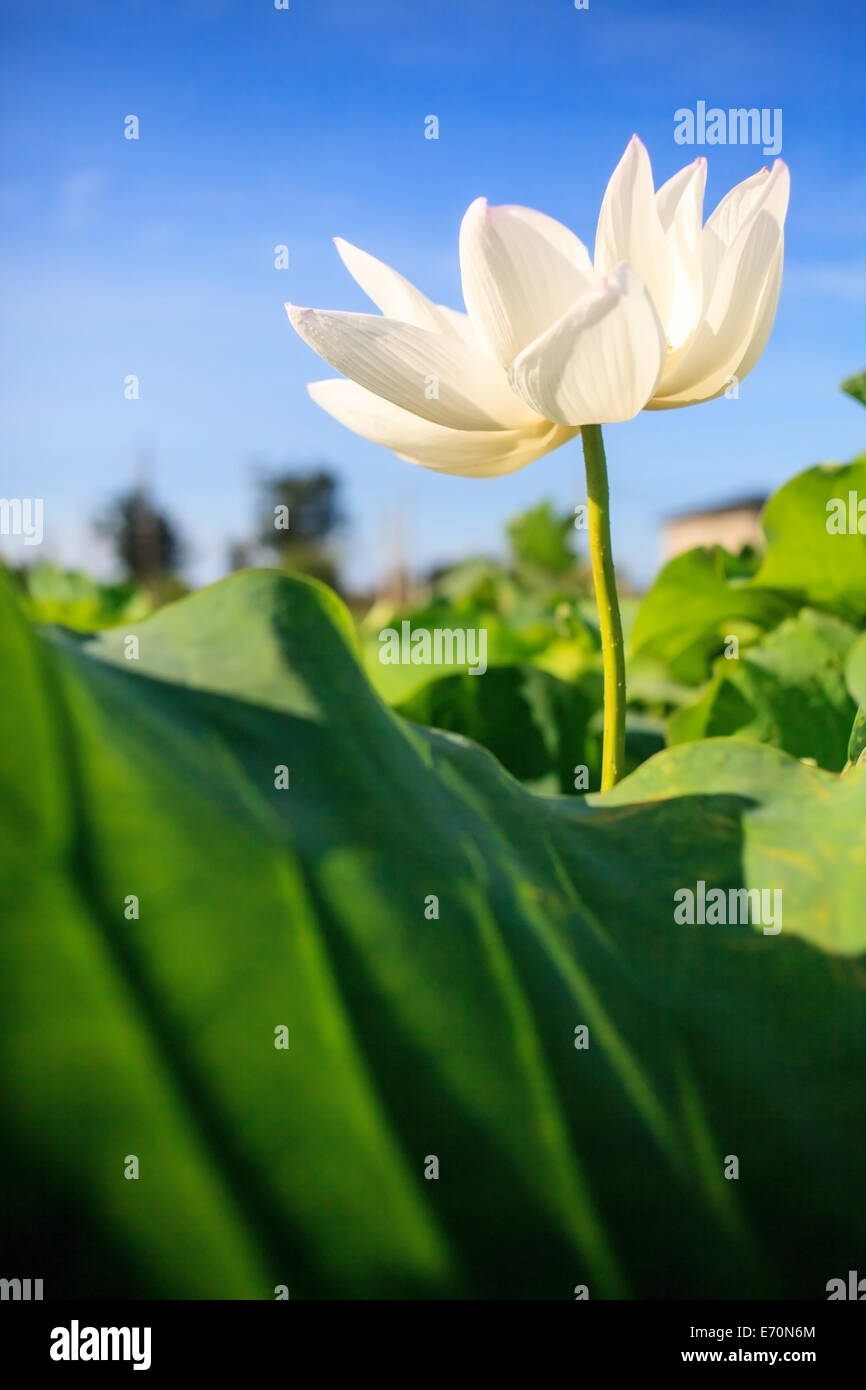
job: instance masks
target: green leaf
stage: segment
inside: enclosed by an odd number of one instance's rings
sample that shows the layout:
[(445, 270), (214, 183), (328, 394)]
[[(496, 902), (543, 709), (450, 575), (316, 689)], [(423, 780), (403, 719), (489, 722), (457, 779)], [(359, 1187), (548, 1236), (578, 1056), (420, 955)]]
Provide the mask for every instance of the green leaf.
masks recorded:
[(841, 389), (862, 404), (866, 405), (866, 370), (849, 378), (841, 384)]
[(846, 748), (855, 708), (845, 684), (845, 657), (856, 635), (853, 629), (835, 618), (805, 609), (736, 657), (717, 659), (711, 683), (695, 703), (681, 707), (668, 722), (668, 743), (675, 744), (720, 735), (732, 735), (775, 745), (800, 758), (810, 758), (826, 769), (839, 772), (845, 763)]
[(558, 515), (550, 501), (545, 501), (515, 518), (507, 526), (508, 537), (516, 560), (521, 564), (551, 575), (562, 575), (574, 567), (575, 559), (572, 544), (574, 536), (573, 517)]
[(574, 790), (576, 766), (588, 766), (588, 725), (601, 700), (600, 682), (586, 682), (582, 685), (569, 684), (536, 667), (505, 667), (491, 668), (485, 675), (455, 675), (432, 681), (397, 708), (399, 713), (412, 721), (465, 736), (489, 749), (513, 776), (538, 790), (567, 793)]
[(853, 764), (857, 763), (866, 750), (866, 709), (862, 706), (857, 710), (851, 730), (847, 753), (848, 761)]
[(866, 924), (861, 907), (866, 887), (866, 841), (861, 820), (866, 812), (866, 768), (844, 780), (790, 758), (775, 749), (732, 739), (716, 738), (663, 751), (602, 797), (590, 796), (590, 804), (621, 805), (645, 799), (690, 797), (710, 790), (714, 795), (735, 794), (752, 802), (741, 818), (743, 884), (748, 888), (781, 889), (784, 902), (784, 932), (828, 949), (854, 954), (866, 949)]
[(712, 658), (721, 653), (726, 637), (736, 635), (744, 642), (779, 623), (790, 611), (790, 604), (783, 598), (737, 578), (740, 562), (720, 547), (690, 550), (668, 562), (647, 594), (637, 616), (631, 638), (632, 654), (642, 662), (661, 662), (675, 682), (696, 685), (706, 679)]
[(64, 571), (46, 563), (29, 567), (20, 577), (25, 587), (24, 609), (34, 621), (58, 624), (81, 631), (90, 631), (124, 622), (142, 620), (155, 606), (145, 590), (131, 583), (101, 584), (81, 572)]
[[(724, 739), (658, 754), (605, 799), (539, 798), (517, 785), (487, 753), (465, 740), (411, 726), (381, 703), (362, 673), (346, 611), (322, 586), (270, 572), (242, 573), (92, 643), (34, 637), (7, 593), (0, 624), (3, 719), (0, 979), (5, 1067), (0, 1074), (4, 1190), (14, 1192), (3, 1237), (6, 1268), (46, 1271), (46, 1297), (264, 1298), (286, 1283), (293, 1298), (572, 1298), (577, 1283), (595, 1297), (818, 1297), (850, 1261), (851, 1235), (866, 1219), (863, 986), (864, 914), (863, 775), (834, 779), (772, 750)], [(725, 889), (785, 883), (784, 931), (771, 937), (755, 926), (679, 927), (673, 920), (674, 893), (700, 880)], [(743, 1181), (724, 1180), (725, 1155), (739, 1155)], [(139, 1158), (139, 1181), (122, 1177), (129, 1154)], [(274, 1049), (276, 1027), (290, 1029), (289, 1050)], [(575, 1029), (586, 1026), (590, 1047), (575, 1049)], [(439, 1180), (424, 1178), (432, 1154), (440, 1160)]]
[[(478, 654), (481, 639), (488, 668), (530, 663), (548, 666), (555, 674), (572, 679), (600, 665), (598, 635), (580, 615), (574, 603), (553, 592), (542, 597), (513, 594), (502, 611), (482, 605), (475, 594), (450, 601), (437, 596), (421, 607), (399, 611), (389, 604), (376, 604), (363, 621), (360, 632), (364, 667), (371, 683), (390, 705), (399, 706), (429, 684), (470, 670), (469, 654)], [(446, 659), (459, 654), (462, 641), (467, 660), (459, 664), (449, 659), (439, 663), (414, 657), (416, 635), (428, 632), (432, 636), (437, 632), (457, 635), (457, 641), (444, 637), (443, 654)], [(392, 661), (389, 633), (399, 640), (400, 662)]]
[(866, 632), (858, 638), (849, 651), (846, 666), (846, 678), (852, 697), (862, 705), (866, 705)]
[[(599, 785), (602, 748), (602, 676), (591, 671), (574, 684), (559, 679), (542, 669), (531, 667), (492, 667), (484, 676), (456, 675), (429, 682), (396, 710), (407, 719), (474, 740), (488, 749), (513, 776), (535, 791), (569, 794)], [(626, 733), (626, 766), (629, 771), (664, 746), (664, 727), (659, 722), (629, 714)]]
[[(396, 611), (390, 606), (378, 605), (368, 614), (362, 625), (361, 638), (364, 668), (371, 683), (390, 704), (399, 705), (432, 679), (442, 679), (461, 671), (468, 672), (469, 662), (432, 665), (429, 660), (413, 660), (412, 641), (418, 633), (461, 633), (465, 643), (467, 632), (484, 633), (486, 663), (491, 667), (525, 660), (535, 651), (546, 647), (552, 636), (552, 623), (530, 624), (528, 629), (495, 612), (481, 608), (471, 599), (461, 602), (451, 602), (437, 598), (418, 608)], [(386, 636), (392, 632), (399, 641), (401, 660), (393, 663)], [(457, 646), (451, 647), (449, 638), (445, 651), (452, 656), (460, 653)]]
[(854, 645), (849, 653), (846, 670), (848, 686), (855, 701), (859, 701), (859, 705), (851, 730), (848, 747), (848, 761), (855, 765), (866, 750), (866, 634), (863, 634)]
[(768, 502), (762, 519), (767, 538), (767, 550), (754, 584), (787, 593), (799, 603), (825, 609), (853, 622), (866, 618), (866, 456), (846, 465), (827, 464), (810, 468), (787, 483)]

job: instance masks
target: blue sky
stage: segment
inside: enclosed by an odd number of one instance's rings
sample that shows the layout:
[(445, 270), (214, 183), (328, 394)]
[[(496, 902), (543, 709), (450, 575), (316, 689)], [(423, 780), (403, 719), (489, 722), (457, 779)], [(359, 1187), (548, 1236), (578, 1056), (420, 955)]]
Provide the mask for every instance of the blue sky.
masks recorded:
[[(342, 543), (347, 571), (355, 582), (374, 581), (392, 559), (391, 536), (398, 513), (414, 565), (499, 547), (504, 518), (548, 495), (568, 509), (582, 497), (582, 463), (577, 442), (509, 477), (486, 481), (449, 478), (414, 468), (341, 428), (308, 399), (305, 382), (332, 374), (289, 329), (282, 302), (367, 311), (371, 307), (340, 263), (331, 239), (339, 234), (396, 267), (435, 299), (462, 307), (457, 252), (459, 218), (475, 196), (538, 207), (568, 223), (591, 246), (604, 186), (633, 131), (646, 142), (659, 183), (698, 153), (674, 144), (674, 111), (696, 105), (780, 108), (792, 189), (781, 305), (768, 349), (735, 400), (641, 417), (607, 430), (617, 560), (644, 579), (658, 562), (658, 519), (668, 511), (771, 488), (814, 460), (848, 458), (866, 443), (866, 415), (838, 392), (839, 379), (866, 365), (866, 165), (863, 158), (864, 18), (854, 0), (661, 3), (595, 0), (578, 12), (571, 0), (363, 0), (292, 0), (286, 12), (267, 0), (124, 1), (3, 0), (0, 197), (3, 322), (0, 350), (0, 495), (45, 498), (46, 553), (96, 566), (88, 520), (146, 464), (159, 499), (176, 517), (191, 545), (196, 579), (221, 573), (227, 543), (252, 529), (254, 468), (328, 461), (342, 476), (351, 524)], [(708, 207), (766, 160), (758, 148), (718, 146), (709, 155)], [(140, 400), (124, 400), (124, 377), (140, 377)], [(140, 140), (122, 138), (128, 114), (140, 117)], [(290, 269), (273, 268), (277, 243), (290, 247)], [(428, 114), (438, 115), (440, 139), (423, 138)]]

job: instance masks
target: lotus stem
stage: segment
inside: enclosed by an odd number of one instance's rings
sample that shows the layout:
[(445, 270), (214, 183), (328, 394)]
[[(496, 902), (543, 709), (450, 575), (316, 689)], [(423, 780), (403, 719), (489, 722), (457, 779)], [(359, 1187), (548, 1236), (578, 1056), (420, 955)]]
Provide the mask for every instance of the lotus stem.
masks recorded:
[(626, 692), (624, 645), (611, 542), (608, 474), (600, 424), (581, 427), (587, 486), (589, 548), (594, 588), (598, 610), (603, 662), (604, 698), (603, 745), (601, 783), (602, 793), (614, 786), (624, 773)]

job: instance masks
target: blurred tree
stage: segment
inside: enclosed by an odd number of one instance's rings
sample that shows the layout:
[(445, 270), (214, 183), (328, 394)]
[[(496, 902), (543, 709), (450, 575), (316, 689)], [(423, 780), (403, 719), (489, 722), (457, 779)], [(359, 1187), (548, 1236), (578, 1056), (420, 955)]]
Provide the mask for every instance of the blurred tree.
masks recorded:
[(339, 479), (327, 469), (320, 467), (306, 472), (284, 471), (265, 478), (259, 484), (258, 543), (275, 556), (282, 567), (310, 575), (338, 588), (338, 567), (331, 543), (345, 519), (339, 500)]
[(183, 561), (184, 549), (178, 530), (168, 516), (154, 505), (146, 489), (139, 486), (119, 496), (111, 505), (107, 513), (96, 522), (95, 530), (110, 541), (126, 578), (151, 588), (175, 574)]

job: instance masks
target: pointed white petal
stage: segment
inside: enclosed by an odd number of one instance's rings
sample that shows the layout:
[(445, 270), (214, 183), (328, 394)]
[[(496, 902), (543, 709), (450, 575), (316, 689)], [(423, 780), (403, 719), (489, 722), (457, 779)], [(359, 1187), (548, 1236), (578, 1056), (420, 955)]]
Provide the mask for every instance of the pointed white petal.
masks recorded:
[(346, 427), (374, 442), (390, 449), (408, 461), (433, 470), (465, 476), (488, 477), (513, 472), (572, 438), (577, 431), (541, 421), (523, 430), (483, 431), (454, 430), (419, 418), (345, 379), (333, 379), (311, 383), (308, 390), (313, 400)]
[(677, 219), (685, 215), (692, 219), (694, 224), (693, 234), (699, 238), (702, 226), (702, 213), (707, 171), (706, 157), (699, 157), (690, 164), (685, 166), (662, 185), (655, 194), (657, 209), (663, 230), (668, 233)]
[(520, 354), (509, 373), (513, 387), (534, 410), (552, 420), (569, 425), (623, 421), (635, 416), (655, 392), (665, 359), (664, 335), (655, 307), (643, 283), (632, 268), (624, 264), (612, 272), (600, 286), (590, 292), (555, 325)]
[[(751, 345), (763, 332), (765, 345), (775, 312), (774, 276), (781, 273), (780, 260), (790, 181), (787, 166), (778, 159), (769, 177), (763, 182), (757, 201), (722, 257), (706, 313), (685, 352), (669, 364), (659, 391), (660, 404), (684, 404), (710, 398), (724, 388), (748, 353)], [(770, 324), (763, 322), (769, 313)]]
[(460, 337), (446, 311), (431, 301), (404, 277), (383, 262), (339, 237), (333, 239), (339, 254), (349, 272), (384, 316), (451, 337)]
[(423, 418), (461, 430), (516, 428), (535, 421), (533, 413), (510, 390), (506, 376), (498, 364), (461, 342), (406, 323), (369, 315), (310, 309), (286, 305), (290, 320), (301, 337), (329, 364), (375, 394)]
[(702, 258), (705, 293), (705, 303), (709, 302), (722, 259), (741, 229), (760, 201), (771, 172), (765, 168), (733, 187), (719, 203), (707, 221), (702, 234)]
[(651, 410), (681, 408), (721, 396), (732, 385), (741, 383), (756, 364), (762, 354), (770, 335), (775, 318), (782, 278), (783, 256), (783, 244), (778, 249), (766, 283), (761, 295), (747, 348), (739, 362), (720, 380), (711, 394), (706, 394), (704, 384), (673, 396), (658, 395), (646, 408)]
[(738, 382), (744, 380), (761, 356), (769, 338), (775, 318), (781, 286), (784, 254), (784, 246), (780, 244), (759, 304), (755, 321), (748, 346), (734, 372)]
[(622, 262), (628, 262), (640, 276), (650, 293), (662, 323), (668, 322), (673, 294), (673, 278), (667, 241), (656, 203), (649, 155), (642, 143), (635, 135), (630, 142), (608, 184), (601, 207), (596, 237), (595, 267), (598, 274), (605, 274)]
[(667, 239), (673, 278), (671, 308), (665, 325), (666, 337), (671, 348), (676, 350), (687, 340), (697, 327), (703, 304), (701, 251), (702, 241), (702, 211), (707, 168), (706, 161), (702, 156), (666, 182), (655, 196), (660, 220)]
[(480, 197), (466, 211), (460, 230), (460, 257), (464, 299), (477, 333), (486, 341), (492, 354), (506, 369), (520, 350), (540, 335), (592, 286), (595, 279), (588, 252), (579, 239), (562, 224), (532, 209), (511, 205), (491, 207)]

